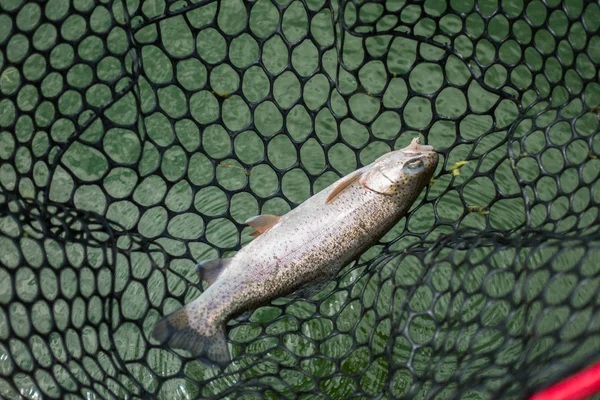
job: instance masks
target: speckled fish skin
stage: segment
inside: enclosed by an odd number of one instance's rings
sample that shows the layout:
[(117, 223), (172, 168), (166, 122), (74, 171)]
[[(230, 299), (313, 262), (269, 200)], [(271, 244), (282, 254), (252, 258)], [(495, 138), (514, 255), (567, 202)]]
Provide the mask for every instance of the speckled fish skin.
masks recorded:
[[(202, 360), (219, 364), (226, 363), (230, 358), (225, 339), (225, 324), (233, 317), (314, 283), (333, 279), (340, 269), (374, 244), (403, 217), (425, 186), (430, 182), (438, 162), (438, 156), (430, 146), (422, 146), (414, 140), (409, 147), (386, 154), (375, 161), (332, 184), (280, 218), (277, 223), (243, 248), (234, 256), (215, 282), (195, 300), (157, 324), (153, 336), (161, 343), (168, 342), (171, 347), (187, 349), (196, 357)], [(327, 199), (342, 182), (351, 182), (332, 199)]]

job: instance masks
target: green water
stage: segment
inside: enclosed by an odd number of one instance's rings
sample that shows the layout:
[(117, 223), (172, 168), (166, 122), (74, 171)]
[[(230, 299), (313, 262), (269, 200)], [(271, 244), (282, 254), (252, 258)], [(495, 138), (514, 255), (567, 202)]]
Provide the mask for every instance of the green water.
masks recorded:
[[(132, 70), (126, 30), (110, 24), (111, 12), (120, 23), (124, 22), (121, 2), (110, 7), (76, 0), (75, 12), (59, 27), (39, 22), (41, 13), (58, 21), (69, 12), (66, 1), (54, 0), (44, 9), (33, 4), (22, 8), (15, 22), (20, 29), (36, 30), (32, 40), (18, 33), (9, 38), (11, 16), (0, 14), (0, 43), (8, 42), (6, 54), (0, 53), (0, 94), (15, 97), (0, 99), (0, 160), (15, 159), (0, 166), (0, 183), (25, 197), (74, 202), (77, 209), (93, 211), (164, 246), (171, 258), (166, 278), (144, 255), (118, 256), (116, 270), (100, 267), (102, 254), (73, 244), (64, 251), (50, 243), (43, 249), (58, 260), (42, 267), (40, 241), (21, 239), (20, 246), (31, 255), (24, 267), (14, 258), (13, 242), (2, 240), (0, 280), (15, 272), (18, 284), (13, 289), (0, 282), (1, 327), (13, 326), (10, 349), (0, 347), (0, 376), (10, 376), (14, 369), (6, 354), (10, 353), (21, 369), (34, 373), (32, 356), (25, 350), (27, 341), (38, 364), (50, 365), (51, 354), (73, 371), (84, 368), (93, 378), (115, 368), (107, 350), (111, 340), (132, 377), (152, 393), (159, 382), (148, 378), (148, 368), (164, 379), (181, 371), (197, 383), (217, 376), (217, 372), (194, 361), (183, 362), (165, 349), (149, 348), (147, 337), (158, 317), (181, 306), (172, 296), (185, 295), (186, 303), (199, 295), (193, 263), (234, 251), (251, 240), (251, 230), (240, 225), (248, 218), (261, 213), (283, 214), (342, 176), (394, 149), (403, 147), (427, 127), (427, 142), (444, 153), (433, 184), (416, 202), (411, 214), (381, 240), (383, 245), (394, 241), (405, 229), (434, 238), (458, 228), (518, 229), (526, 225), (566, 231), (574, 226), (585, 228), (595, 219), (593, 208), (578, 222), (564, 217), (571, 201), (580, 212), (591, 202), (600, 164), (587, 156), (590, 151), (585, 141), (573, 141), (566, 150), (566, 159), (583, 169), (583, 183), (574, 168), (560, 172), (565, 162), (562, 153), (546, 149), (547, 140), (559, 146), (571, 138), (571, 127), (555, 124), (546, 138), (509, 99), (492, 108), (499, 97), (473, 83), (461, 91), (479, 70), (450, 55), (441, 66), (444, 50), (401, 38), (382, 37), (367, 40), (367, 51), (377, 57), (389, 46), (389, 56), (363, 65), (361, 41), (347, 35), (343, 62), (358, 73), (358, 80), (343, 72), (337, 84), (342, 93), (359, 92), (344, 98), (331, 87), (338, 60), (332, 47), (319, 58), (316, 46), (330, 46), (334, 41), (330, 10), (322, 9), (310, 21), (303, 3), (283, 1), (282, 32), (261, 43), (245, 32), (246, 10), (240, 0), (223, 0), (218, 13), (215, 2), (134, 30), (144, 74), (139, 79), (140, 108), (129, 93), (105, 110), (107, 121), (124, 127), (104, 127), (98, 120), (87, 126), (92, 114), (81, 107), (100, 107), (114, 100), (110, 86), (127, 87)], [(440, 265), (431, 271), (433, 282), (408, 295), (429, 269), (409, 256), (396, 271), (361, 276), (359, 269), (351, 272), (333, 289), (326, 290), (319, 305), (297, 300), (281, 315), (281, 306), (260, 308), (250, 318), (251, 324), (236, 324), (230, 334), (233, 354), (255, 354), (280, 344), (267, 355), (289, 369), (268, 383), (289, 395), (289, 388), (308, 389), (313, 382), (305, 376), (324, 376), (319, 388), (334, 398), (344, 398), (360, 388), (373, 396), (380, 392), (389, 378), (391, 395), (402, 396), (411, 384), (411, 373), (401, 369), (391, 378), (383, 351), (390, 342), (395, 363), (407, 362), (413, 346), (404, 337), (394, 338), (390, 330), (391, 322), (402, 319), (403, 306), (419, 312), (434, 308), (441, 315), (453, 307), (448, 297), (433, 305), (433, 291), (443, 292), (451, 272)], [(506, 41), (497, 53), (488, 41), (476, 44), (463, 35), (455, 40), (456, 51), (490, 66), (483, 82), (494, 89), (508, 81), (525, 92), (534, 78), (529, 70), (518, 68), (509, 75), (493, 56), (508, 64), (524, 59), (552, 79), (562, 67), (544, 62), (536, 51), (522, 52), (515, 41)], [(213, 394), (275, 369), (268, 361), (240, 374), (251, 357), (227, 368), (231, 374), (206, 385), (174, 378), (162, 387), (159, 398), (182, 398)], [(546, 77), (534, 81), (541, 94), (561, 104), (567, 89), (575, 93), (583, 91), (589, 108), (600, 94), (600, 87), (571, 74), (550, 93)], [(255, 37), (268, 38), (276, 29), (281, 15), (272, 2), (259, 0), (250, 7), (249, 28)], [(426, 343), (437, 331), (430, 318), (420, 316), (412, 321), (407, 333), (415, 343)], [(152, 18), (178, 6), (157, 1), (129, 2), (129, 11)], [(467, 289), (456, 296), (465, 301), (464, 315), (478, 315), (486, 299)], [(437, 353), (428, 345), (412, 355), (414, 368), (424, 372)], [(500, 299), (483, 317), (483, 326), (508, 317), (508, 304)], [(496, 275), (488, 290), (501, 292), (518, 281), (514, 271)], [(569, 52), (542, 33), (535, 37), (537, 45), (568, 60)], [(592, 114), (579, 118), (576, 133), (587, 139), (599, 126)], [(493, 40), (502, 40), (510, 24), (498, 16), (490, 22), (488, 33)], [(452, 14), (440, 20), (440, 30), (452, 36), (464, 22)], [(18, 374), (22, 395), (34, 398), (39, 393), (28, 374)], [(533, 32), (524, 22), (510, 27), (518, 40), (529, 44)], [(10, 237), (22, 237), (11, 218), (0, 219), (0, 231)], [(364, 377), (356, 380), (334, 376), (336, 365), (313, 354), (340, 359), (342, 372)], [(483, 29), (481, 18), (474, 15), (464, 25), (477, 38)], [(493, 347), (499, 333), (490, 329), (476, 348)], [(226, 34), (237, 35), (226, 48), (222, 33), (204, 25), (215, 19)], [(359, 11), (363, 21), (375, 20), (382, 11), (376, 6)], [(558, 117), (550, 111), (535, 120), (542, 129)], [(567, 29), (562, 10), (552, 21), (554, 31)], [(415, 239), (406, 236), (390, 246), (395, 250), (406, 249)], [(37, 383), (52, 394), (52, 379), (41, 372)], [(472, 3), (460, 0), (450, 5), (454, 11), (469, 12)], [(487, 269), (473, 271), (468, 282), (476, 288)], [(444, 374), (457, 368), (457, 361), (448, 356), (442, 362)], [(541, 289), (551, 278), (539, 273), (530, 284)], [(566, 318), (558, 308), (540, 328)], [(563, 115), (577, 115), (584, 108), (574, 100)], [(432, 36), (428, 20), (415, 28), (421, 36)], [(503, 2), (504, 11), (518, 14), (519, 2)], [(63, 385), (78, 385), (66, 372), (57, 371)], [(33, 304), (33, 331), (28, 325), (25, 304)], [(511, 253), (496, 259), (497, 269), (512, 262)], [(443, 13), (444, 7), (436, 3), (426, 9), (431, 16)], [(457, 177), (448, 173), (455, 163), (466, 160)], [(524, 109), (534, 101), (529, 90), (520, 101)], [(20, 1), (0, 1), (1, 6), (16, 10)], [(537, 192), (518, 184), (515, 176), (532, 183)], [(379, 254), (380, 244), (365, 254), (363, 261)], [(52, 143), (67, 147), (58, 160)], [(591, 64), (583, 60), (577, 66), (587, 75)], [(585, 299), (596, 287), (586, 286), (579, 295)], [(86, 128), (76, 141), (73, 135), (78, 129), (73, 121)], [(545, 10), (527, 9), (533, 21)], [(490, 16), (497, 4), (479, 5)], [(310, 10), (319, 10), (323, 2), (308, 1)], [(119, 301), (105, 303), (113, 291), (120, 294)], [(133, 126), (143, 123), (146, 134), (142, 138)], [(516, 317), (514, 330), (522, 329), (526, 321)], [(558, 293), (547, 298), (549, 303), (563, 301)], [(252, 111), (240, 95), (259, 105)], [(507, 158), (509, 133), (514, 159)], [(289, 60), (297, 73), (283, 72)], [(395, 76), (387, 81), (384, 62)], [(16, 120), (15, 136), (5, 129)], [(321, 108), (331, 95), (332, 110)], [(511, 360), (517, 356), (512, 348), (504, 356)], [(402, 18), (419, 18), (409, 9)], [(7, 62), (24, 64), (22, 68), (6, 67)], [(531, 220), (526, 222), (525, 208), (532, 209)], [(433, 112), (446, 118), (432, 123)], [(570, 18), (584, 12), (572, 7)], [(265, 70), (253, 65), (261, 57)], [(0, 328), (1, 338), (9, 337), (6, 328)], [(75, 53), (87, 63), (75, 63)], [(109, 34), (104, 47), (100, 35)], [(443, 334), (456, 335), (451, 326)], [(60, 43), (62, 37), (78, 44)], [(56, 331), (67, 331), (63, 341)], [(539, 352), (553, 347), (545, 342)], [(71, 174), (85, 183), (76, 185)], [(298, 45), (289, 50), (284, 41)], [(40, 84), (18, 85), (25, 80)], [(514, 133), (508, 129), (520, 120)], [(68, 354), (77, 358), (68, 365)], [(558, 184), (566, 194), (558, 196)]]

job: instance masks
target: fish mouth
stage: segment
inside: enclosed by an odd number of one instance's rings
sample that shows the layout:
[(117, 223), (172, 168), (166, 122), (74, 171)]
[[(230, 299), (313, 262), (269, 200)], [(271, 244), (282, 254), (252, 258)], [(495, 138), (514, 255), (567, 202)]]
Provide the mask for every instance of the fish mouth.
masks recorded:
[(419, 138), (415, 137), (407, 147), (401, 150), (403, 153), (408, 154), (418, 154), (429, 153), (434, 152), (434, 147), (430, 145), (422, 145)]

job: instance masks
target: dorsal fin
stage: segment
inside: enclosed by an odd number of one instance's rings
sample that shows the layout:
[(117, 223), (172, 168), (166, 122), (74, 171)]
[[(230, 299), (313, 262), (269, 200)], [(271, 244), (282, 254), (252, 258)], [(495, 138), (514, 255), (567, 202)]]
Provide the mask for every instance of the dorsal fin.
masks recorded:
[(263, 215), (259, 215), (248, 219), (244, 222), (256, 231), (250, 235), (255, 237), (265, 232), (274, 226), (278, 222), (281, 217), (275, 215), (265, 214)]
[(200, 280), (205, 280), (210, 286), (217, 280), (220, 275), (229, 265), (231, 261), (231, 257), (226, 259), (216, 259), (203, 261), (196, 264), (196, 271), (198, 275)]
[(361, 169), (359, 169), (339, 180), (337, 184), (330, 193), (327, 198), (325, 203), (328, 204), (332, 202), (336, 197), (348, 187), (362, 176), (363, 172)]

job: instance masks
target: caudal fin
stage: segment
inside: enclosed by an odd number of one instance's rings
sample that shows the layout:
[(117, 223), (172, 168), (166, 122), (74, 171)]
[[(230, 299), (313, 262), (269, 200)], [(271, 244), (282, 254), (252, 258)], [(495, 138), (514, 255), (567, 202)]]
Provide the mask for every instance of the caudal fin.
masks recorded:
[(207, 325), (204, 327), (191, 327), (187, 315), (186, 306), (160, 320), (155, 326), (152, 333), (153, 338), (161, 344), (166, 344), (170, 347), (189, 351), (193, 357), (205, 362), (213, 364), (223, 365), (229, 362), (231, 358), (229, 353), (225, 336), (224, 326), (218, 327)]

